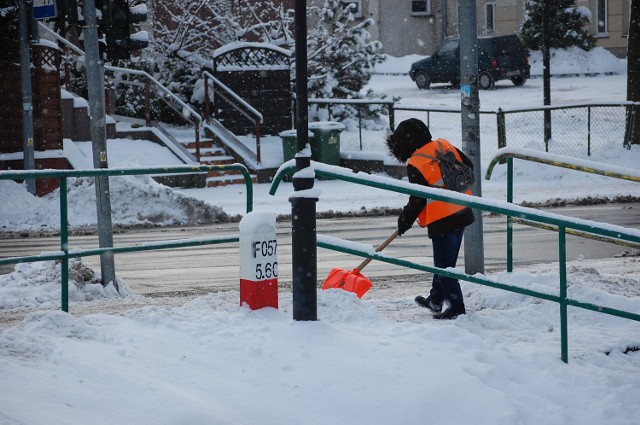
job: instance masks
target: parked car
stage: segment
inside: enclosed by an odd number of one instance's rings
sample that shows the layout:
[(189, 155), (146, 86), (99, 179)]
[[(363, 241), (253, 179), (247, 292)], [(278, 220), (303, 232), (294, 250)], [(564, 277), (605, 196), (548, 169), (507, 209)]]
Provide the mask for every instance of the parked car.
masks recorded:
[[(528, 62), (528, 53), (516, 34), (507, 35), (485, 36), (478, 37), (478, 59), (479, 63), (478, 84), (481, 89), (491, 89), (498, 80), (509, 79), (517, 86), (523, 85), (530, 76), (530, 66)], [(431, 83), (439, 83), (448, 82), (457, 87), (460, 83), (460, 38), (447, 39), (443, 44), (433, 55), (412, 64), (409, 74), (410, 78), (414, 81), (419, 89), (428, 89)]]

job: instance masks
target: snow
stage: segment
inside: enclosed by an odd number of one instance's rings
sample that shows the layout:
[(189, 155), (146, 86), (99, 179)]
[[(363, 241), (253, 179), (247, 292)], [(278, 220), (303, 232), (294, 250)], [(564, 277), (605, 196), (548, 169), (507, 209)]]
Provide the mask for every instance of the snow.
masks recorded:
[[(435, 321), (415, 304), (401, 283), (378, 289), (360, 299), (348, 291), (318, 291), (318, 322), (293, 321), (291, 292), (280, 290), (278, 307), (253, 311), (239, 304), (238, 290), (218, 292), (177, 303), (146, 300), (120, 281), (121, 297), (110, 286), (102, 288), (94, 271), (75, 260), (71, 261), (70, 311), (88, 306), (83, 315), (58, 312), (60, 264), (49, 261), (16, 265), (14, 272), (0, 276), (0, 312), (29, 311), (21, 323), (0, 325), (0, 424), (132, 423), (137, 425), (188, 424), (422, 424), (426, 423), (627, 425), (636, 422), (640, 411), (640, 328), (636, 322), (574, 308), (569, 308), (569, 364), (561, 362), (558, 304), (465, 282), (461, 283), (469, 313), (453, 321)], [(241, 186), (206, 189), (171, 190), (143, 176), (111, 178), (114, 223), (163, 225), (220, 220), (245, 212), (245, 189)], [(639, 314), (640, 310), (640, 261), (637, 253), (627, 251), (608, 260), (573, 260), (567, 267), (569, 297)], [(637, 183), (515, 160), (515, 202), (539, 202), (560, 198), (640, 196)], [(23, 184), (0, 181), (0, 225), (6, 232), (58, 228), (57, 193), (39, 199), (28, 194)], [(352, 211), (377, 207), (400, 208), (407, 196), (332, 180), (318, 180), (313, 189), (319, 196), (318, 211)], [(552, 86), (554, 103), (613, 101), (624, 101), (626, 78), (616, 71), (611, 75), (586, 78), (556, 78)], [(434, 90), (418, 91), (407, 76), (375, 75), (370, 85), (378, 91), (401, 95), (406, 102), (452, 106), (459, 102), (459, 95)], [(492, 280), (557, 295), (558, 264), (534, 264), (511, 273), (499, 272), (489, 275)], [(75, 228), (95, 224), (95, 190), (90, 179), (76, 179), (69, 185), (70, 221)], [(481, 104), (487, 108), (529, 106), (542, 103), (541, 85), (534, 78), (523, 87), (481, 93)], [(283, 181), (275, 196), (268, 195), (269, 185), (254, 186), (254, 209), (275, 214), (290, 214), (291, 183)], [(591, 157), (578, 158), (638, 170), (640, 152), (611, 143)], [(496, 165), (491, 181), (481, 180), (484, 202), (502, 204), (506, 193), (505, 165)], [(129, 155), (110, 162), (114, 168), (141, 161), (142, 145), (130, 145)], [(118, 315), (99, 312), (103, 305), (121, 305)], [(407, 69), (399, 58), (394, 68)], [(356, 249), (369, 249), (353, 241)]]
[[(165, 146), (146, 140), (114, 139), (109, 139), (108, 146), (109, 164), (118, 164), (119, 167), (153, 167), (159, 164), (166, 166), (171, 166), (184, 165), (184, 162), (175, 157), (167, 155)], [(82, 164), (85, 166), (74, 166), (74, 168), (92, 168), (92, 143), (90, 142), (77, 142), (74, 144), (88, 161)]]
[(258, 228), (262, 226), (269, 226), (275, 228), (276, 222), (276, 218), (274, 214), (267, 211), (254, 211), (243, 217), (243, 219), (239, 223), (239, 229), (241, 234), (250, 234)]
[(291, 56), (292, 52), (291, 51), (272, 44), (265, 43), (251, 42), (236, 42), (234, 43), (228, 43), (221, 47), (215, 50), (212, 56), (215, 58), (219, 56), (234, 50), (250, 48), (259, 49), (264, 49), (276, 51), (286, 56)]
[[(177, 225), (214, 223), (228, 220), (228, 216), (221, 208), (186, 196), (154, 181), (149, 176), (124, 176), (110, 179), (112, 218), (115, 225), (129, 226), (136, 225)], [(0, 216), (0, 228), (12, 231), (38, 231), (59, 229), (59, 190), (41, 198), (35, 197), (27, 192), (24, 184), (3, 180), (0, 184), (0, 198), (2, 205), (11, 205), (11, 209), (3, 207)], [(93, 178), (69, 179), (68, 186), (69, 190), (68, 197), (69, 225), (75, 228), (95, 226), (96, 220), (96, 212), (95, 187)]]
[(139, 41), (144, 41), (148, 42), (150, 38), (148, 32), (143, 30), (134, 33), (130, 35), (130, 40)]

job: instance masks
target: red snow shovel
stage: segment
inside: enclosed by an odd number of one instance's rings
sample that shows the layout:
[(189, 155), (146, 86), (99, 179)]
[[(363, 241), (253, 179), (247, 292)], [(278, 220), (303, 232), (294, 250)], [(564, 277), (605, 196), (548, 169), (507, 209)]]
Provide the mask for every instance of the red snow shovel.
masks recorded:
[[(359, 265), (351, 271), (338, 268), (332, 269), (325, 280), (321, 288), (324, 290), (335, 288), (342, 289), (350, 292), (354, 292), (360, 299), (372, 286), (372, 282), (360, 273), (363, 268), (372, 261), (372, 258), (367, 258)], [(380, 252), (399, 235), (397, 228), (386, 240), (375, 249), (376, 252)]]

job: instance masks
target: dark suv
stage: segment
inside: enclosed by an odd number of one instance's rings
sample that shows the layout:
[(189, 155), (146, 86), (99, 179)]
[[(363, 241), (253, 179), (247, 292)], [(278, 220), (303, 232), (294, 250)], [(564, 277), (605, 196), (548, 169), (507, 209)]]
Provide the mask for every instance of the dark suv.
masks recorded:
[[(478, 37), (478, 44), (479, 50), (478, 54), (479, 64), (478, 84), (481, 89), (492, 89), (496, 80), (510, 79), (517, 86), (523, 85), (530, 76), (530, 66), (528, 62), (528, 53), (516, 35), (500, 35), (498, 36), (484, 36)], [(460, 38), (453, 38), (445, 41), (443, 45), (433, 55), (412, 64), (409, 75), (416, 83), (419, 89), (427, 89), (431, 83), (438, 83), (449, 82), (455, 86), (460, 85)]]

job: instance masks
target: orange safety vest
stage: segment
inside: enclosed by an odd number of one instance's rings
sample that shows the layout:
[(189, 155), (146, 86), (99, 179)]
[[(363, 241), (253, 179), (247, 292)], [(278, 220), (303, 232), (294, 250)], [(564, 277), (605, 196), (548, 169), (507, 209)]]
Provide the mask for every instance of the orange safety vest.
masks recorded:
[[(408, 161), (408, 164), (419, 170), (429, 185), (433, 187), (444, 188), (444, 184), (439, 165), (434, 159), (436, 156), (436, 150), (451, 150), (459, 162), (463, 160), (453, 145), (445, 139), (438, 139), (430, 143), (415, 151)], [(441, 201), (427, 199), (427, 204), (417, 217), (418, 223), (422, 228), (436, 221), (451, 215), (464, 209), (464, 206), (449, 203)], [(471, 190), (469, 189), (463, 193), (471, 195)]]

